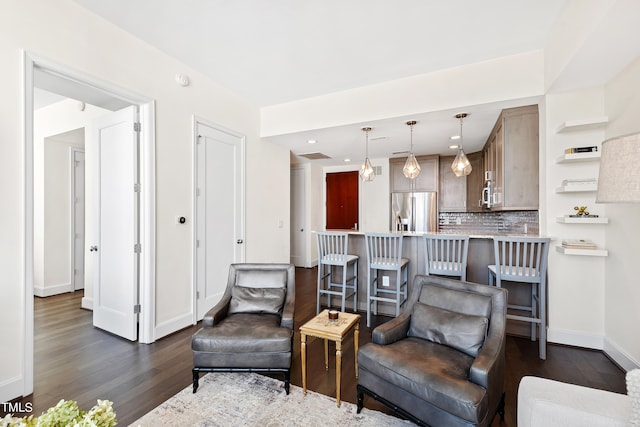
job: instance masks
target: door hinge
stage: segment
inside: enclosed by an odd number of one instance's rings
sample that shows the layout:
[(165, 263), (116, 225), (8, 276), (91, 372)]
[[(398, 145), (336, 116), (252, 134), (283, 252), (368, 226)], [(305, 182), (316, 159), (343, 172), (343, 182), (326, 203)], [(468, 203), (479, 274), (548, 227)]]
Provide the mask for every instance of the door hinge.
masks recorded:
[(140, 243), (136, 243), (134, 246), (134, 253), (141, 253), (141, 245)]
[(196, 195), (197, 197), (200, 196), (200, 188), (196, 188)]
[(134, 124), (134, 132), (140, 132), (141, 130), (141, 123), (137, 122), (135, 123)]
[(141, 311), (141, 306), (140, 304), (136, 304), (135, 306), (134, 304), (134, 314), (139, 314)]
[(141, 185), (139, 184), (134, 184), (134, 192), (140, 192), (141, 190)]
[(200, 247), (200, 243), (199, 240), (196, 240), (196, 248), (199, 248)]
[(196, 299), (200, 299), (200, 294), (198, 290), (196, 293)]

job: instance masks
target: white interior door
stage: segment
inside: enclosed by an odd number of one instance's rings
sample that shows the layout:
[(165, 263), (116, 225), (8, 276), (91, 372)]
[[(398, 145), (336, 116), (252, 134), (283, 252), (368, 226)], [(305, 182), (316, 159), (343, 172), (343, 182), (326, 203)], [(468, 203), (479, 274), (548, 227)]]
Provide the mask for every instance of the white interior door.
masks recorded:
[(94, 301), (93, 322), (94, 326), (133, 341), (137, 340), (137, 318), (139, 251), (139, 221), (138, 154), (139, 150), (138, 133), (134, 129), (134, 125), (137, 121), (137, 106), (131, 106), (94, 121), (93, 143), (96, 150), (97, 166), (94, 178), (97, 204), (96, 209), (97, 242), (90, 247), (91, 256), (97, 258), (94, 270)]
[(72, 195), (73, 199), (73, 223), (72, 238), (74, 239), (73, 248), (73, 290), (84, 289), (84, 284), (85, 228), (85, 152), (73, 149), (73, 191)]
[(196, 140), (196, 199), (195, 203), (196, 221), (195, 233), (196, 237), (195, 259), (196, 285), (196, 314), (197, 320), (203, 319), (205, 313), (219, 301), (225, 290), (230, 264), (244, 262), (244, 137), (196, 120), (195, 128)]
[(298, 267), (307, 267), (307, 241), (308, 231), (306, 225), (306, 202), (305, 179), (305, 170), (302, 168), (292, 168), (290, 172), (291, 193), (290, 210), (291, 223), (290, 238), (291, 240), (290, 245), (291, 249), (290, 262)]

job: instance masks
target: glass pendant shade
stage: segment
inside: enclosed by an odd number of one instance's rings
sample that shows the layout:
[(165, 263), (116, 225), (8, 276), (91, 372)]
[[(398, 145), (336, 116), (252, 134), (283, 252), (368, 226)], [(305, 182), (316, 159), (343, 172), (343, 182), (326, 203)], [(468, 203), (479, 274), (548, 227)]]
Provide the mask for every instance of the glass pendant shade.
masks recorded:
[(371, 129), (370, 127), (365, 127), (361, 129), (365, 132), (366, 136), (365, 145), (366, 143), (366, 151), (364, 164), (361, 167), (359, 174), (360, 177), (363, 181), (368, 182), (372, 181), (375, 177), (375, 171), (371, 164), (371, 163), (368, 157), (368, 134)]
[(418, 122), (414, 121), (407, 121), (406, 124), (410, 127), (411, 131), (410, 142), (410, 148), (409, 155), (407, 159), (403, 168), (403, 173), (406, 178), (410, 179), (414, 179), (420, 174), (421, 170), (420, 166), (413, 152), (413, 126)]
[(406, 178), (410, 179), (414, 179), (420, 174), (421, 170), (420, 166), (416, 158), (412, 152), (408, 157), (403, 168), (403, 173)]
[(455, 175), (459, 177), (468, 175), (472, 172), (472, 167), (470, 162), (462, 149), (463, 148), (459, 148), (456, 156), (451, 166), (451, 168)]
[(372, 166), (368, 157), (365, 160), (364, 164), (361, 167), (361, 171), (360, 169), (359, 175), (362, 180), (366, 182), (372, 181), (375, 177), (375, 172)]
[(460, 143), (457, 154), (451, 166), (452, 170), (457, 177), (467, 176), (471, 173), (472, 169), (471, 163), (464, 152), (462, 144), (463, 139), (462, 134), (463, 119), (467, 117), (469, 113), (457, 113), (454, 117), (460, 119)]

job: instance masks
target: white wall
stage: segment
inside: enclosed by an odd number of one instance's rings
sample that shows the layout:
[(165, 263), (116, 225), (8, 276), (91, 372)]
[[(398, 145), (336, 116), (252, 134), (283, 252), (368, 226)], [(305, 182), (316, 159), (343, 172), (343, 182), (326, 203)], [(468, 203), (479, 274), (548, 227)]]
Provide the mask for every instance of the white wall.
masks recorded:
[[(610, 220), (606, 235), (606, 245), (611, 253), (605, 262), (605, 293), (604, 297), (605, 311), (605, 351), (616, 358), (622, 366), (628, 369), (640, 366), (640, 336), (637, 329), (640, 324), (640, 289), (637, 270), (640, 257), (640, 204), (606, 204), (606, 210)], [(640, 132), (640, 59), (637, 59), (604, 87), (605, 109), (610, 121), (606, 131), (605, 139), (632, 133)]]
[(574, 213), (573, 208), (578, 205), (586, 205), (590, 213), (605, 216), (606, 212), (602, 205), (595, 205), (595, 193), (556, 193), (555, 189), (561, 185), (562, 180), (570, 178), (589, 178), (598, 176), (598, 163), (557, 164), (556, 159), (563, 154), (565, 148), (580, 146), (600, 145), (604, 137), (604, 129), (557, 133), (557, 129), (564, 121), (600, 117), (604, 115), (604, 90), (600, 87), (586, 90), (546, 95), (545, 100), (546, 142), (544, 163), (540, 164), (545, 172), (546, 182), (541, 182), (544, 191), (540, 198), (544, 200), (545, 208), (540, 210), (540, 217), (545, 219), (546, 228), (542, 232), (554, 238), (549, 255), (548, 310), (549, 314), (548, 339), (552, 342), (602, 349), (604, 337), (604, 282), (605, 258), (586, 256), (572, 256), (558, 253), (555, 248), (564, 239), (591, 239), (601, 247), (606, 247), (605, 236), (608, 230), (607, 225), (560, 224), (556, 222), (556, 217)]
[[(247, 140), (246, 225), (246, 261), (289, 262), (289, 152), (281, 147), (259, 140), (259, 110), (185, 65), (140, 41), (68, 0), (8, 0), (0, 3), (0, 56), (4, 59), (0, 72), (0, 130), (0, 201), (13, 209), (0, 209), (0, 310), (0, 333), (5, 351), (0, 352), (0, 401), (7, 401), (29, 390), (24, 378), (26, 311), (25, 280), (31, 273), (25, 264), (25, 199), (25, 180), (23, 136), (22, 53), (23, 49), (156, 101), (156, 325), (174, 324), (175, 319), (188, 319), (192, 309), (192, 228), (175, 227), (174, 215), (187, 213), (192, 218), (192, 115), (199, 116), (245, 135)], [(193, 82), (189, 87), (180, 87), (173, 81), (177, 72), (188, 74)]]

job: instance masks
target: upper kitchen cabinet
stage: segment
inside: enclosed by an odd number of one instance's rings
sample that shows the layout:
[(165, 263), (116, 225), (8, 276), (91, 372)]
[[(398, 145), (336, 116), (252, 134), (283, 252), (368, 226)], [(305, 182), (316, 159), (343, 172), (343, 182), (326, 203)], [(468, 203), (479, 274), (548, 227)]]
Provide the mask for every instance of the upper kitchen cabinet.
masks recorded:
[(483, 211), (480, 202), (482, 194), (482, 190), (484, 181), (483, 156), (482, 152), (466, 154), (472, 166), (471, 174), (467, 176), (457, 177), (454, 173), (451, 168), (455, 156), (439, 157), (440, 168), (438, 198), (438, 206), (440, 212), (474, 212)]
[(539, 206), (539, 120), (537, 104), (503, 110), (492, 131), (483, 150), (484, 156), (485, 179), (490, 179), (492, 183), (492, 210), (537, 210)]
[[(426, 156), (415, 156), (421, 168), (421, 172), (415, 180), (411, 180), (405, 177), (403, 173), (403, 168), (406, 161), (406, 157), (400, 158), (392, 158), (389, 160), (390, 164), (390, 192), (405, 192), (416, 191), (420, 192), (429, 191), (438, 191), (438, 186), (439, 164), (437, 155), (430, 155)], [(415, 181), (415, 187), (412, 188), (412, 181)]]

